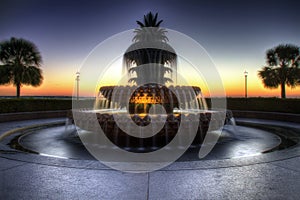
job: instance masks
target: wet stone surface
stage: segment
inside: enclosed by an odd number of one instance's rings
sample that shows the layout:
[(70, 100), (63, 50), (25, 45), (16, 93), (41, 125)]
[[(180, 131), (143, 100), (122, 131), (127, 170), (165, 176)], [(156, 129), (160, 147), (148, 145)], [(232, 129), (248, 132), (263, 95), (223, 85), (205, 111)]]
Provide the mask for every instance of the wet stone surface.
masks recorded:
[[(0, 155), (0, 199), (7, 199), (297, 199), (300, 195), (300, 147), (296, 146), (284, 150), (272, 152), (265, 154), (229, 159), (210, 159), (198, 161), (188, 161), (176, 162), (166, 168), (149, 173), (134, 174), (115, 171), (94, 160), (84, 160), (64, 159), (20, 152), (10, 149), (2, 140)], [(47, 120), (32, 120), (15, 123), (0, 123), (0, 135), (11, 129), (50, 121)], [(225, 135), (221, 144), (233, 143), (231, 139)], [(291, 127), (299, 130), (300, 124), (287, 124)], [(254, 136), (254, 140), (260, 138)], [(263, 120), (263, 124), (268, 123)]]
[[(279, 137), (269, 132), (258, 129), (238, 126), (235, 127), (231, 126), (226, 126), (223, 131), (221, 136), (217, 144), (211, 152), (203, 159), (208, 160), (217, 160), (251, 156), (260, 154), (279, 145), (281, 141)], [(45, 155), (83, 160), (90, 160), (94, 159), (86, 149), (77, 135), (75, 127), (73, 126), (66, 129), (65, 126), (59, 126), (55, 127), (51, 127), (43, 129), (30, 131), (18, 138), (19, 144), (26, 149), (35, 152)], [(195, 146), (189, 149), (178, 161), (192, 161), (199, 160), (198, 155), (199, 149), (200, 147)], [(80, 134), (88, 134), (81, 130)], [(115, 149), (111, 149), (112, 152)]]

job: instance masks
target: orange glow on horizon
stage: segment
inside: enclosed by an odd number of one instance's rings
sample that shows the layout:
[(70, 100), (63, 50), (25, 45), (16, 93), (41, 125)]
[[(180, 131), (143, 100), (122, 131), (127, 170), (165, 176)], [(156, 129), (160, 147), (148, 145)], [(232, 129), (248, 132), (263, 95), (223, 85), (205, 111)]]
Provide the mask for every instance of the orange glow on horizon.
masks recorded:
[[(39, 87), (23, 86), (21, 88), (21, 96), (73, 96), (74, 85), (75, 81), (69, 82), (62, 81), (54, 84), (50, 84), (46, 82)], [(248, 97), (280, 97), (280, 88), (274, 89), (269, 89), (263, 87), (262, 83), (252, 82), (248, 82)], [(244, 81), (234, 81), (236, 82), (228, 81), (224, 81), (224, 85), (227, 97), (244, 97), (245, 93)], [(0, 88), (0, 96), (16, 96), (16, 88), (11, 85), (2, 85)], [(288, 98), (300, 98), (300, 92), (299, 88), (294, 88), (286, 87), (286, 94)], [(208, 90), (203, 87), (202, 92), (205, 97), (211, 97), (218, 96), (218, 91), (214, 91), (214, 94), (210, 94)], [(96, 96), (90, 93), (83, 91), (85, 90), (80, 90), (80, 96)], [(108, 83), (107, 86), (115, 84)]]
[[(39, 87), (23, 86), (21, 89), (21, 96), (73, 96), (73, 83), (69, 84), (43, 85)], [(262, 85), (256, 84), (251, 85), (249, 82), (248, 93), (248, 97), (280, 97), (280, 88), (274, 89), (270, 89), (264, 88)], [(245, 93), (244, 85), (225, 84), (226, 97), (244, 97)], [(16, 96), (16, 88), (11, 85), (9, 86), (0, 86), (0, 96)], [(287, 97), (296, 98), (300, 98), (300, 92), (298, 88), (292, 88), (287, 87), (286, 90)], [(218, 96), (218, 92), (215, 92), (214, 95), (210, 95), (209, 91), (203, 89), (202, 92), (205, 97), (214, 96)], [(94, 96), (84, 91), (80, 90), (80, 96)], [(107, 85), (113, 85), (112, 83)]]
[[(37, 87), (25, 86), (21, 87), (21, 96), (73, 96), (73, 92), (75, 88), (75, 72), (74, 67), (65, 67), (62, 72), (58, 73), (50, 67), (44, 68), (44, 80), (41, 86)], [(239, 71), (233, 70), (219, 70), (219, 72), (223, 81), (223, 86), (225, 89), (227, 97), (245, 97), (245, 80), (243, 74), (243, 70)], [(257, 76), (257, 70), (249, 71), (248, 77), (248, 97), (280, 97), (280, 88), (272, 89), (264, 88), (262, 82)], [(222, 96), (223, 92), (222, 87), (214, 86), (210, 86), (213, 88), (208, 88), (205, 81), (198, 78), (190, 74), (186, 74), (189, 86), (199, 86), (201, 89), (204, 97), (217, 97)], [(107, 70), (104, 77), (101, 81), (101, 85), (111, 86), (112, 85), (118, 85), (117, 81), (121, 74), (115, 72), (120, 70), (120, 67), (116, 67), (109, 70)], [(85, 97), (92, 97), (97, 96), (100, 84), (92, 83), (89, 85), (80, 84), (80, 96)], [(16, 88), (11, 85), (0, 85), (0, 96), (16, 96)], [(290, 87), (286, 87), (286, 94), (288, 98), (300, 98), (300, 92), (299, 87), (291, 89)], [(112, 78), (111, 74), (115, 74)]]

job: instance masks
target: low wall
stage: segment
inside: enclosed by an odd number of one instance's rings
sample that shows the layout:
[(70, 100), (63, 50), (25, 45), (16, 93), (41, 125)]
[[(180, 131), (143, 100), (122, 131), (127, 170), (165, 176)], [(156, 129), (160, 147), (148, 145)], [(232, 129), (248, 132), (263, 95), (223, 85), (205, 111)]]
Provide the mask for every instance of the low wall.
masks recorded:
[(283, 113), (275, 112), (269, 112), (251, 111), (246, 111), (232, 110), (233, 114), (234, 117), (239, 118), (254, 118), (259, 119), (272, 120), (288, 122), (300, 123), (300, 114)]
[[(0, 122), (16, 121), (25, 120), (37, 119), (52, 118), (66, 117), (70, 110), (60, 110), (56, 111), (44, 111), (30, 112), (8, 113), (0, 114)], [(267, 112), (249, 111), (245, 111), (233, 110), (233, 116), (237, 118), (253, 118), (260, 119), (273, 120), (289, 122), (300, 123), (300, 114), (281, 113), (275, 112)]]
[(68, 110), (60, 110), (56, 111), (44, 111), (28, 112), (10, 113), (8, 113), (0, 114), (0, 122), (18, 121), (23, 120), (39, 119), (54, 118), (66, 117), (67, 115)]

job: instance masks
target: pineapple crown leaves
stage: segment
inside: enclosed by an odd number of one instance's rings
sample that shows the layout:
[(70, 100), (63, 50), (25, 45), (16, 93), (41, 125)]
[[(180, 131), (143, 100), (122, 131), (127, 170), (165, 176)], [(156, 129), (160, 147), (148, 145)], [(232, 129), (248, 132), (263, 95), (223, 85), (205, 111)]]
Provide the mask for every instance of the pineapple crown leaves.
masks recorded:
[(144, 20), (143, 22), (137, 21), (137, 24), (141, 27), (136, 29), (135, 29), (134, 33), (136, 34), (133, 39), (134, 42), (143, 41), (158, 41), (167, 42), (168, 40), (167, 36), (165, 34), (168, 32), (164, 29), (159, 27), (163, 20), (161, 20), (157, 22), (158, 13), (157, 12), (154, 16), (151, 11), (146, 15), (144, 15)]
[(144, 21), (143, 23), (139, 21), (136, 21), (137, 23), (141, 28), (146, 27), (159, 27), (160, 25), (163, 21), (164, 20), (161, 20), (157, 22), (158, 13), (155, 14), (155, 16), (153, 16), (152, 12), (150, 12), (146, 15), (144, 15)]

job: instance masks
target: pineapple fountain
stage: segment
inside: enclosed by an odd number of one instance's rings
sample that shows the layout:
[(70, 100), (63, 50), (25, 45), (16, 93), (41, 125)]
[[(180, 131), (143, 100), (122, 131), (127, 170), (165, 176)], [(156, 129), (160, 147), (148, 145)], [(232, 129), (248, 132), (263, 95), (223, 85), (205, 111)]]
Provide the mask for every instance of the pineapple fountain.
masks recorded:
[(80, 120), (77, 120), (77, 126), (86, 130), (93, 130), (95, 125), (91, 126), (88, 120), (87, 113), (91, 113), (96, 114), (98, 123), (106, 137), (114, 144), (124, 150), (131, 152), (145, 153), (155, 151), (164, 147), (172, 141), (178, 132), (181, 124), (185, 133), (183, 139), (177, 140), (177, 148), (184, 148), (186, 142), (184, 138), (189, 138), (193, 145), (201, 145), (205, 137), (208, 130), (212, 131), (221, 129), (224, 124), (224, 116), (226, 115), (225, 123), (229, 122), (232, 117), (230, 112), (217, 112), (208, 110), (205, 100), (202, 95), (200, 87), (194, 86), (176, 85), (179, 76), (177, 72), (177, 55), (174, 49), (168, 44), (167, 31), (159, 27), (162, 21), (157, 20), (157, 14), (153, 15), (151, 12), (144, 17), (144, 23), (137, 21), (140, 28), (134, 30), (133, 43), (129, 46), (123, 55), (123, 68), (124, 76), (120, 84), (115, 86), (102, 86), (99, 90), (99, 94), (96, 100), (93, 110), (75, 112)]

